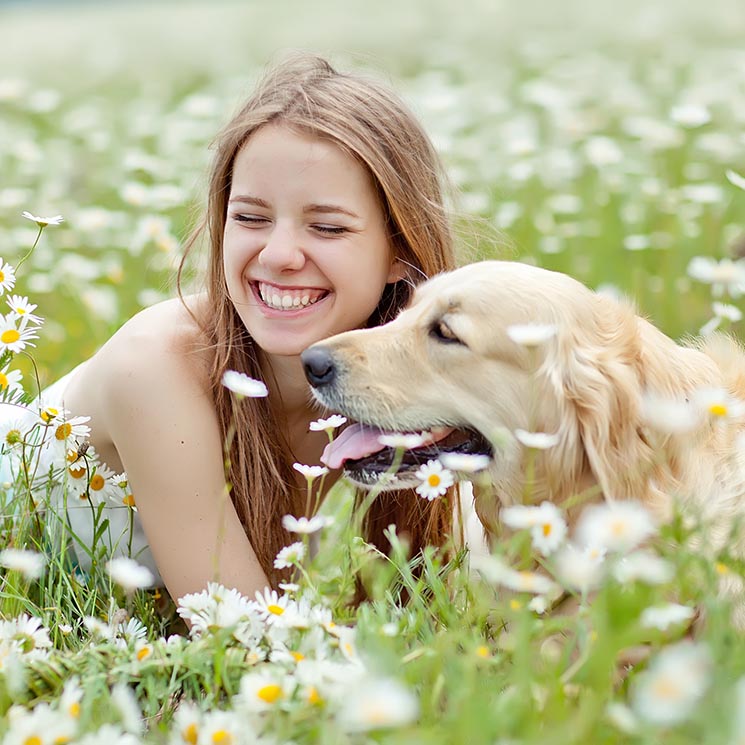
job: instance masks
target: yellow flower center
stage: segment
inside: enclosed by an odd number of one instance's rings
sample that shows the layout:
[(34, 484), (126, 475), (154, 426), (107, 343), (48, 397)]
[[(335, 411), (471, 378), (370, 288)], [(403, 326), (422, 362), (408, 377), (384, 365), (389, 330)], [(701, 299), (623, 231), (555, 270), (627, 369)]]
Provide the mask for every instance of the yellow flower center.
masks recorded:
[(0, 372), (0, 390), (3, 390), (7, 388), (9, 384), (9, 381), (7, 377), (4, 373)]
[(33, 735), (28, 737), (23, 741), (23, 745), (42, 745), (42, 741), (41, 738), (35, 735)]
[(64, 440), (71, 435), (72, 431), (72, 425), (66, 421), (65, 423), (57, 427), (55, 433), (55, 438), (60, 441)]
[(17, 315), (24, 315), (26, 311), (26, 309), (22, 307), (17, 307), (13, 309), (15, 311)]
[(61, 735), (54, 739), (54, 745), (65, 745), (70, 742), (70, 737), (63, 735)]
[(485, 645), (481, 645), (476, 648), (476, 656), (486, 659), (490, 657), (490, 653), (489, 648)]
[(433, 473), (428, 476), (427, 482), (429, 486), (434, 487), (438, 487), (441, 483), (441, 477), (437, 474)]
[(267, 606), (268, 612), (274, 615), (280, 616), (285, 612), (285, 608), (275, 604), (271, 604)]
[(270, 704), (275, 702), (282, 696), (282, 689), (280, 685), (276, 684), (267, 684), (259, 689), (257, 692), (257, 696), (263, 701)]
[(136, 657), (138, 661), (142, 661), (151, 655), (152, 651), (151, 647), (145, 645), (136, 653)]
[(727, 405), (720, 403), (714, 403), (709, 406), (709, 411), (713, 416), (718, 417), (724, 417), (728, 414)]
[(6, 344), (11, 344), (18, 341), (20, 338), (20, 333), (15, 329), (6, 329), (0, 336), (0, 341)]
[(5, 280), (5, 273), (0, 270), (0, 283), (4, 282)]
[(291, 655), (296, 662), (299, 662), (305, 659), (305, 655), (299, 652), (290, 652)]
[(95, 491), (99, 491), (103, 488), (105, 484), (105, 480), (100, 474), (96, 473), (91, 479), (90, 484), (90, 488)]
[(652, 689), (657, 697), (662, 700), (673, 701), (680, 699), (681, 693), (681, 689), (677, 682), (668, 677), (661, 677), (653, 683)]
[(122, 501), (125, 506), (131, 507), (135, 507), (135, 502), (134, 498), (132, 494), (129, 494), (124, 497)]
[(7, 432), (5, 439), (5, 442), (9, 445), (19, 444), (22, 440), (22, 436), (20, 430), (16, 429), (12, 429)]
[(322, 701), (320, 694), (315, 686), (311, 686), (308, 691), (307, 698), (308, 702), (312, 705), (316, 705), (321, 703)]
[(715, 565), (715, 569), (718, 574), (723, 575), (729, 573), (729, 569), (725, 564), (721, 562), (717, 562)]
[(68, 707), (68, 712), (71, 716), (75, 718), (79, 717), (80, 711), (80, 705), (78, 702), (74, 702)]
[(58, 408), (50, 407), (43, 410), (40, 415), (41, 419), (47, 424), (51, 422), (59, 413)]
[(623, 535), (626, 533), (627, 527), (624, 521), (620, 520), (616, 520), (612, 522), (610, 527), (610, 531), (614, 536), (618, 537)]
[(514, 598), (510, 600), (510, 608), (514, 611), (518, 610), (522, 607), (522, 603), (518, 600)]
[(67, 469), (71, 476), (76, 479), (82, 478), (85, 475), (86, 471), (85, 467), (79, 467), (75, 468), (71, 467)]
[(233, 738), (231, 734), (227, 731), (223, 729), (219, 729), (214, 732), (211, 739), (214, 745), (229, 745), (233, 742)]
[(182, 732), (182, 739), (191, 745), (196, 745), (198, 738), (198, 729), (196, 723), (190, 723)]
[(549, 537), (552, 531), (552, 524), (550, 523), (544, 523), (542, 526), (542, 532), (544, 537)]

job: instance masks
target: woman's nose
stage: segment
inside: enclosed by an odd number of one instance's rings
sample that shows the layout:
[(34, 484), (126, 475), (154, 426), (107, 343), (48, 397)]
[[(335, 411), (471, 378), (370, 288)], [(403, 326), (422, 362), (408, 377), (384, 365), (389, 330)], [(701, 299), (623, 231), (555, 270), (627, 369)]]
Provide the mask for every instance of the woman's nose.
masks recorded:
[(266, 243), (259, 253), (258, 260), (260, 265), (275, 272), (290, 270), (295, 271), (303, 268), (305, 261), (305, 255), (294, 231), (287, 227), (276, 225), (268, 237)]

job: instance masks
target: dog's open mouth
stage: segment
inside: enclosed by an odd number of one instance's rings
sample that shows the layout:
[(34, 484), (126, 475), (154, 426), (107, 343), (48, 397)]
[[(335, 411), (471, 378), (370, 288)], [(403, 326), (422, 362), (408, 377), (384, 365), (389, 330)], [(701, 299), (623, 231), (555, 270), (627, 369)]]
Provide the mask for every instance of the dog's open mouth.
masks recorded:
[[(387, 435), (404, 441), (410, 436), (404, 435), (400, 436), (380, 428), (356, 423), (346, 428), (324, 451), (321, 461), (331, 468), (343, 468), (346, 476), (358, 484), (369, 486), (385, 483), (389, 488), (401, 488), (417, 483), (414, 473), (421, 466), (445, 453), (494, 456), (492, 446), (485, 438), (474, 430), (449, 427), (440, 427), (411, 435), (411, 439), (418, 443), (413, 447), (393, 447), (380, 442), (380, 437)], [(394, 464), (397, 468), (393, 474)]]

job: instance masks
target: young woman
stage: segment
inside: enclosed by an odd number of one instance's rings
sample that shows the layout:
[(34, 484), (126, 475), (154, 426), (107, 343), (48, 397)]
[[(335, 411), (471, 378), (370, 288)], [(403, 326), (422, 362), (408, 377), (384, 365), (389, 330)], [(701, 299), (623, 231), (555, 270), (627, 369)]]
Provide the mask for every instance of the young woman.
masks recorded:
[[(305, 480), (291, 468), (293, 463), (317, 464), (327, 439), (324, 432), (309, 432), (308, 424), (321, 414), (311, 403), (299, 356), (304, 347), (337, 332), (388, 321), (407, 301), (412, 283), (454, 266), (451, 235), (442, 197), (440, 163), (420, 125), (392, 90), (369, 79), (337, 72), (324, 59), (300, 55), (271, 68), (248, 101), (217, 138), (205, 220), (187, 244), (190, 251), (203, 237), (210, 250), (204, 291), (149, 307), (130, 320), (88, 361), (74, 371), (64, 385), (64, 405), (72, 413), (90, 415), (91, 444), (110, 469), (126, 471), (151, 552), (164, 583), (173, 597), (198, 590), (213, 578), (249, 594), (280, 579), (272, 566), (277, 551), (292, 540), (281, 526), (282, 515), (305, 513)], [(426, 543), (441, 543), (451, 518), (442, 503), (422, 500), (414, 492), (392, 492), (377, 498), (367, 520), (368, 538), (384, 549), (383, 529), (392, 522), (409, 535), (414, 552)], [(269, 397), (239, 400), (220, 384), (226, 370), (237, 370), (266, 382)], [(227, 461), (222, 445), (231, 442)], [(327, 487), (339, 476), (331, 472)]]

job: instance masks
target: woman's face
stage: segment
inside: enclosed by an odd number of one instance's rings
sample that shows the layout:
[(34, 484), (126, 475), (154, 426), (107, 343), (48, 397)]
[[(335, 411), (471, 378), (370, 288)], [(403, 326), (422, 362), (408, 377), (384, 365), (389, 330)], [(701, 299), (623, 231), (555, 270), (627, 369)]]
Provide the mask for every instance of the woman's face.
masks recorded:
[(400, 265), (394, 260), (387, 236), (383, 213), (369, 175), (359, 162), (332, 142), (301, 134), (281, 125), (268, 124), (256, 131), (239, 151), (234, 164), (223, 244), (224, 268), (229, 295), (250, 335), (267, 354), (293, 356), (314, 342), (343, 331), (363, 326), (377, 305), (385, 285), (400, 278)]

